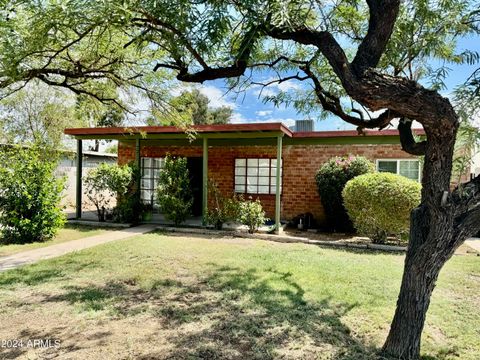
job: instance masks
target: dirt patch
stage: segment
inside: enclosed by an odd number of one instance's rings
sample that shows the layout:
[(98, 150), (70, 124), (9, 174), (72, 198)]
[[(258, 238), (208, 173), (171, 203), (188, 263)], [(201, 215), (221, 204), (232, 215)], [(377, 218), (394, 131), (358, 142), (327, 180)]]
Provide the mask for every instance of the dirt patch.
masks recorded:
[[(350, 348), (356, 341), (351, 336), (350, 331), (339, 319), (348, 310), (330, 306), (327, 302), (317, 305), (309, 304), (302, 299), (303, 293), (291, 292), (279, 293), (256, 279), (254, 273), (242, 273), (226, 267), (201, 278), (183, 277), (161, 280), (149, 290), (140, 289), (134, 280), (116, 281), (103, 285), (99, 283), (80, 283), (38, 293), (19, 292), (22, 307), (13, 313), (0, 313), (0, 339), (16, 339), (26, 344), (36, 339), (50, 340), (51, 347), (35, 347), (29, 346), (1, 349), (0, 359), (60, 358), (65, 359), (271, 359), (279, 356), (285, 359), (308, 358), (327, 353), (332, 359), (338, 351), (354, 351), (358, 359), (368, 359), (369, 350)], [(282, 276), (287, 280), (290, 275)]]

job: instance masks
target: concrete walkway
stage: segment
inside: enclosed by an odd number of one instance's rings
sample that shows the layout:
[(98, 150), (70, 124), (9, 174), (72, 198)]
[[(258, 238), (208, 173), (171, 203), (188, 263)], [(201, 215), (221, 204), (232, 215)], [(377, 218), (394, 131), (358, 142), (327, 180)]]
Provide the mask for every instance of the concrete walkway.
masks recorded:
[(80, 239), (41, 248), (25, 251), (4, 257), (0, 257), (0, 272), (42, 260), (57, 257), (72, 252), (81, 250), (117, 240), (123, 239), (150, 232), (158, 227), (154, 225), (143, 225), (126, 229)]
[(465, 241), (465, 245), (469, 246), (471, 248), (480, 253), (480, 238), (471, 238)]

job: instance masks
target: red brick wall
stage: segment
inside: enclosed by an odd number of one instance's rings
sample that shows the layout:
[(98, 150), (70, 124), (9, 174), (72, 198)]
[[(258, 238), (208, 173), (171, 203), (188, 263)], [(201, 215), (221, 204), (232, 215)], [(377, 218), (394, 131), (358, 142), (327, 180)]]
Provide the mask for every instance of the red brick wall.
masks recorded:
[(331, 158), (336, 156), (353, 155), (361, 155), (367, 157), (373, 161), (380, 158), (407, 158), (414, 157), (401, 150), (400, 145), (292, 145), (283, 147), (284, 171), (284, 190), (282, 196), (282, 218), (289, 219), (299, 214), (307, 212), (311, 212), (317, 220), (324, 221), (325, 216), (317, 190), (315, 179), (315, 175), (319, 167), (325, 162)]
[[(406, 158), (413, 157), (402, 151), (400, 145), (285, 145), (283, 149), (283, 190), (281, 198), (282, 210), (282, 219), (289, 219), (301, 213), (310, 212), (320, 221), (324, 221), (324, 215), (319, 196), (317, 192), (315, 180), (315, 173), (322, 164), (332, 157), (352, 154), (365, 156), (373, 161), (380, 158)], [(210, 147), (208, 164), (209, 170), (209, 178), (216, 181), (221, 191), (226, 195), (233, 195), (234, 181), (234, 158), (276, 158), (276, 146), (233, 146), (231, 147)], [(202, 157), (202, 148), (197, 146), (170, 146), (166, 147), (144, 146), (141, 150), (141, 157), (162, 157), (169, 153), (173, 155), (179, 155), (189, 157)], [(135, 145), (119, 142), (119, 164), (127, 163), (135, 158)], [(275, 195), (251, 195), (254, 199), (258, 197), (261, 201), (269, 217), (274, 218), (275, 200)]]

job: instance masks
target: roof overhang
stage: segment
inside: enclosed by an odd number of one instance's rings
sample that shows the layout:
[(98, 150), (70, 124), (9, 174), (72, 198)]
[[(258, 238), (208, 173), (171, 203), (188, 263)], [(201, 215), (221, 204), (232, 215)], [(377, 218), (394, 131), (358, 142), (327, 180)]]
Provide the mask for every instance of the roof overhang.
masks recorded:
[(137, 138), (160, 139), (184, 139), (192, 137), (199, 138), (221, 138), (225, 139), (232, 138), (265, 138), (281, 136), (293, 137), (292, 131), (282, 123), (265, 123), (261, 124), (255, 123), (247, 124), (206, 125), (197, 125), (186, 128), (181, 128), (173, 126), (149, 126), (127, 127), (108, 127), (86, 128), (67, 128), (63, 133), (73, 136), (78, 139), (132, 139)]
[[(399, 135), (398, 131), (393, 129), (379, 130), (365, 130), (361, 133), (355, 130), (335, 131), (294, 132), (282, 123), (249, 123), (245, 124), (203, 125), (197, 125), (186, 128), (181, 128), (173, 126), (106, 127), (88, 128), (71, 128), (65, 129), (64, 133), (72, 136), (78, 139), (88, 139), (125, 140), (141, 139), (162, 140), (187, 140), (207, 138), (220, 140), (239, 139), (271, 139), (280, 136), (285, 137), (288, 142), (317, 141), (327, 141), (335, 139), (358, 139), (363, 138), (362, 142), (369, 142), (368, 138), (373, 139), (372, 137), (398, 139)], [(426, 132), (422, 129), (413, 129), (414, 134), (420, 136), (424, 136)]]

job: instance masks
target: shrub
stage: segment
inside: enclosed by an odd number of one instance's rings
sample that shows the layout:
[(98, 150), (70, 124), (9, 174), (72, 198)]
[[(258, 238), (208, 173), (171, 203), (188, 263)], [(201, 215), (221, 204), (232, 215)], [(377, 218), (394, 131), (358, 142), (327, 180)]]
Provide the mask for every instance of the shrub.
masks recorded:
[(238, 207), (238, 220), (243, 224), (248, 226), (248, 232), (253, 233), (257, 231), (259, 227), (265, 223), (268, 220), (265, 216), (260, 200), (258, 198), (254, 201), (250, 199), (251, 200), (240, 200)]
[(161, 210), (167, 219), (173, 221), (176, 226), (184, 222), (190, 213), (193, 202), (193, 197), (190, 185), (189, 172), (187, 166), (187, 159), (182, 157), (176, 158), (167, 155), (165, 159), (164, 166), (160, 173), (159, 182), (157, 193), (157, 200)]
[(147, 206), (141, 202), (140, 196), (137, 192), (137, 186), (140, 182), (140, 169), (134, 164), (132, 163), (128, 165), (130, 167), (132, 175), (127, 191), (122, 195), (117, 197), (117, 204), (113, 211), (113, 218), (115, 222), (137, 224), (141, 221), (144, 214), (147, 210)]
[(207, 212), (207, 223), (214, 225), (215, 229), (221, 230), (224, 223), (228, 221), (238, 219), (238, 202), (235, 197), (229, 198), (225, 197), (220, 191), (215, 181), (209, 181), (209, 191), (211, 203)]
[(2, 243), (25, 243), (49, 240), (54, 237), (59, 228), (64, 225), (65, 219), (60, 203), (65, 182), (64, 178), (59, 179), (55, 178), (55, 172), (58, 162), (58, 157), (56, 153), (36, 147), (28, 148), (16, 147), (2, 150), (0, 154), (0, 214), (0, 228), (2, 235)]
[(119, 166), (115, 164), (106, 164), (104, 163), (91, 170), (84, 176), (85, 193), (88, 199), (93, 203), (97, 210), (97, 215), (100, 222), (104, 222), (107, 209), (109, 208), (110, 203), (113, 198), (126, 196), (133, 179), (133, 169), (129, 166)]
[(359, 157), (350, 156), (348, 157), (336, 157), (331, 159), (321, 166), (316, 175), (316, 181), (322, 205), (325, 211), (328, 229), (332, 231), (339, 231), (346, 232), (353, 231), (353, 226), (343, 205), (342, 196), (342, 191), (348, 181), (353, 178), (362, 174), (374, 172), (374, 164), (364, 157), (358, 156)]
[(419, 205), (421, 197), (421, 185), (417, 182), (396, 174), (386, 173), (373, 173), (359, 176), (348, 182), (343, 191), (344, 204), (356, 228), (360, 234), (371, 237), (372, 241), (378, 243), (384, 243), (388, 234), (397, 235), (401, 235), (409, 231), (410, 215), (413, 208)]

